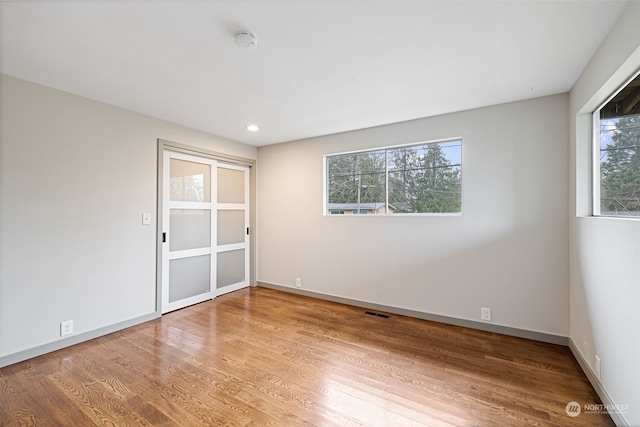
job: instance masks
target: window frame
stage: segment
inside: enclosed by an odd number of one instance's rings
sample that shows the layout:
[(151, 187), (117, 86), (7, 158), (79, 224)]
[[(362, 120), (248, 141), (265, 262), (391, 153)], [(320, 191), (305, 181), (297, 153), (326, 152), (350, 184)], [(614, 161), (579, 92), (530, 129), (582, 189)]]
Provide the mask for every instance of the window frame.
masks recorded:
[(640, 77), (640, 68), (627, 79), (599, 104), (591, 115), (592, 139), (592, 162), (591, 167), (592, 177), (591, 181), (592, 185), (591, 193), (592, 199), (592, 217), (629, 220), (640, 220), (640, 216), (607, 214), (602, 214), (601, 209), (601, 163), (600, 159), (601, 153), (601, 126), (600, 122), (601, 118), (601, 110), (634, 80)]
[[(460, 136), (434, 140), (414, 142), (395, 145), (378, 147), (340, 152), (330, 153), (323, 155), (323, 216), (332, 217), (394, 217), (411, 216), (409, 217), (422, 216), (441, 217), (462, 216), (463, 212), (463, 176), (462, 171), (463, 147), (463, 138)], [(408, 212), (398, 213), (388, 213), (389, 201), (389, 172), (387, 155), (389, 150), (399, 149), (409, 147), (416, 147), (429, 145), (450, 143), (451, 142), (460, 142), (460, 208), (459, 212), (439, 212), (433, 213), (429, 212), (419, 213)], [(379, 214), (361, 215), (355, 214), (351, 215), (331, 214), (328, 201), (329, 191), (328, 161), (329, 157), (344, 155), (373, 152), (384, 151), (385, 165), (384, 173), (385, 189), (385, 212)]]

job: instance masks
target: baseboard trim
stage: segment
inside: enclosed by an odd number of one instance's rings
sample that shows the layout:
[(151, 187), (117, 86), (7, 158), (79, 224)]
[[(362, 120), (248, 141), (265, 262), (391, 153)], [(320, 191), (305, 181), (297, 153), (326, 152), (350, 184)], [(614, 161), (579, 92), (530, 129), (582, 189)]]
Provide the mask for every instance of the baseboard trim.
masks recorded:
[(56, 341), (18, 352), (0, 357), (0, 368), (30, 359), (39, 356), (68, 347), (115, 332), (152, 320), (159, 318), (161, 315), (158, 311), (150, 314), (138, 317), (94, 330), (67, 337)]
[(262, 281), (258, 281), (257, 285), (261, 287), (302, 295), (325, 300), (369, 309), (383, 311), (390, 313), (442, 323), (506, 335), (560, 345), (567, 346), (569, 342), (568, 337), (498, 325), (439, 315), (422, 312), (374, 303), (366, 302), (348, 298), (285, 286)]
[[(615, 407), (615, 403), (593, 371), (590, 366), (584, 358), (574, 341), (569, 336), (569, 347), (574, 357), (587, 377), (587, 378), (602, 401), (604, 405)], [(608, 412), (617, 427), (630, 427), (630, 425), (621, 413), (613, 411), (615, 412)]]

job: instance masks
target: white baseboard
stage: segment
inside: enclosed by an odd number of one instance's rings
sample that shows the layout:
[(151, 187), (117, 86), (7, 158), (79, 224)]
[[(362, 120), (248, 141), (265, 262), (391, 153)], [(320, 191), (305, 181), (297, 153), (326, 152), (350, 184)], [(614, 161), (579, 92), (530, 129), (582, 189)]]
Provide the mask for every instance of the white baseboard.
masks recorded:
[[(591, 368), (582, 355), (572, 339), (570, 337), (568, 346), (577, 361), (604, 405), (615, 406), (615, 403)], [(630, 427), (630, 425), (621, 413), (617, 412), (608, 412), (617, 427)]]
[(158, 312), (142, 316), (105, 327), (71, 336), (49, 343), (29, 349), (0, 357), (0, 368), (39, 356), (99, 337), (158, 318), (162, 315)]
[(257, 285), (263, 287), (325, 300), (375, 310), (442, 323), (470, 328), (522, 338), (566, 346), (568, 345), (568, 337), (534, 331), (525, 330), (516, 328), (470, 320), (438, 315), (374, 303), (365, 302), (348, 298), (331, 295), (259, 281)]

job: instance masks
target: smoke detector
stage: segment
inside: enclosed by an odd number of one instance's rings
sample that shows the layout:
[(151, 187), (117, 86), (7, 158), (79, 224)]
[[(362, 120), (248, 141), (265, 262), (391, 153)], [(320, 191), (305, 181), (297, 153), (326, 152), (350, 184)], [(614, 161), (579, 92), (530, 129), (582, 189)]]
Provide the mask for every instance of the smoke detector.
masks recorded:
[(257, 40), (255, 36), (251, 33), (247, 31), (241, 31), (236, 34), (234, 38), (235, 43), (238, 47), (242, 49), (249, 50), (254, 49), (257, 45)]

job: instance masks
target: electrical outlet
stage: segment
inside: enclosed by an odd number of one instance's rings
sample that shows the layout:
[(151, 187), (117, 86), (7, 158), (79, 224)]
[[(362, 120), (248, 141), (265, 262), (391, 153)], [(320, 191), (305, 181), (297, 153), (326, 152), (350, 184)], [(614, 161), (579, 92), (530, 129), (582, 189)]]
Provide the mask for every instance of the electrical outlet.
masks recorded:
[(595, 355), (595, 374), (598, 379), (600, 379), (601, 375), (601, 360), (599, 356), (597, 355)]
[(73, 333), (73, 320), (67, 320), (69, 321), (64, 321), (60, 323), (60, 336), (63, 337), (69, 335)]
[(295, 281), (295, 286), (299, 288), (303, 285), (302, 284), (301, 278), (296, 278)]
[(481, 310), (481, 320), (490, 322), (491, 320), (491, 310), (490, 308), (482, 307)]

